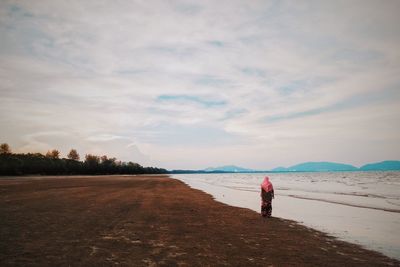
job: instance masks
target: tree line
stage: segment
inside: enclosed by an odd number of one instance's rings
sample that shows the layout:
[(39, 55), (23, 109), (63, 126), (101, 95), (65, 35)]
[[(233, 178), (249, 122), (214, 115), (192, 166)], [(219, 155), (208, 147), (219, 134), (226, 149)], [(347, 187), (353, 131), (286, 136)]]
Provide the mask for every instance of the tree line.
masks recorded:
[(45, 155), (38, 153), (12, 153), (10, 146), (6, 143), (0, 144), (0, 175), (75, 175), (81, 174), (90, 175), (123, 174), (159, 174), (168, 173), (165, 169), (153, 167), (144, 167), (137, 163), (131, 162), (125, 162), (119, 161), (115, 158), (109, 158), (107, 155), (99, 156), (91, 154), (86, 154), (84, 160), (80, 162), (80, 156), (75, 149), (71, 149), (66, 158), (60, 158), (60, 152), (56, 149), (48, 151)]

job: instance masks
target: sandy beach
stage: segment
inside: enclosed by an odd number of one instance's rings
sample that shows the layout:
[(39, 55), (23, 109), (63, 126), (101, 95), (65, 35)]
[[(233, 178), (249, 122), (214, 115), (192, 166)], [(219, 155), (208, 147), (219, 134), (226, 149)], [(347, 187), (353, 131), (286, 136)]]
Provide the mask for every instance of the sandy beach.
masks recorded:
[(337, 240), (323, 233), (298, 224), (293, 221), (277, 218), (263, 219), (257, 212), (242, 208), (233, 207), (216, 201), (208, 194), (191, 188), (180, 181), (164, 176), (107, 176), (77, 177), (36, 177), (4, 178), (0, 180), (0, 266), (108, 266), (112, 265), (133, 266), (331, 266), (400, 266), (400, 262), (373, 251), (367, 250), (356, 245)]
[(373, 172), (328, 173), (314, 173), (234, 174), (210, 174), (204, 175), (198, 174), (172, 175), (172, 177), (184, 182), (193, 188), (201, 190), (212, 195), (215, 200), (236, 207), (247, 208), (256, 212), (260, 212), (260, 176), (269, 175), (274, 184), (275, 192), (275, 198), (273, 202), (273, 215), (280, 218), (292, 220), (312, 228), (329, 234), (343, 241), (358, 244), (365, 248), (382, 253), (387, 256), (400, 260), (400, 239), (392, 233), (400, 233), (400, 214), (398, 210), (400, 195), (400, 173)]

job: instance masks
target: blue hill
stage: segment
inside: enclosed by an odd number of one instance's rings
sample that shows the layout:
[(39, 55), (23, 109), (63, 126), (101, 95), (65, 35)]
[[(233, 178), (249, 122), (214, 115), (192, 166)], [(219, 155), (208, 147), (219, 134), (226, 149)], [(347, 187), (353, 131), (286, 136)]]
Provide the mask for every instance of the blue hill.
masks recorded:
[(282, 167), (277, 167), (271, 170), (273, 172), (283, 172), (288, 171), (288, 168)]
[(347, 164), (328, 162), (305, 162), (307, 163), (303, 163), (292, 166), (288, 168), (278, 167), (280, 168), (273, 169), (273, 171), (292, 171), (311, 172), (334, 171), (355, 171), (359, 169), (351, 165)]
[(217, 172), (215, 171), (224, 172), (252, 172), (255, 170), (249, 169), (248, 169), (232, 165), (226, 165), (228, 166), (214, 167), (210, 167), (203, 170), (206, 172)]
[(308, 162), (302, 163), (289, 167), (278, 167), (268, 171), (256, 170), (239, 167), (234, 165), (230, 165), (218, 167), (210, 167), (203, 170), (193, 171), (187, 171), (177, 170), (173, 172), (191, 172), (196, 173), (225, 172), (236, 173), (245, 172), (249, 173), (274, 172), (318, 172), (341, 171), (381, 171), (400, 170), (400, 161), (383, 161), (381, 162), (367, 164), (359, 168), (348, 164), (329, 162)]
[(400, 161), (381, 161), (383, 162), (373, 163), (367, 164), (361, 167), (360, 166), (360, 170), (364, 171), (379, 170), (383, 171), (396, 170), (400, 170)]

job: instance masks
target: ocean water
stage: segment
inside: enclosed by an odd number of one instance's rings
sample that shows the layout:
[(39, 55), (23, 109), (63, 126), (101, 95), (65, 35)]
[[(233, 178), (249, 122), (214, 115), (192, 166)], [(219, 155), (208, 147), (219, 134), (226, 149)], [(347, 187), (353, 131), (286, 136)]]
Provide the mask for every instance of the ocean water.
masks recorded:
[(260, 212), (260, 185), (265, 175), (269, 176), (275, 190), (275, 198), (273, 202), (273, 216), (294, 220), (305, 225), (327, 233), (342, 240), (359, 244), (367, 248), (378, 251), (393, 258), (400, 259), (400, 172), (324, 172), (302, 173), (271, 173), (243, 174), (239, 173), (227, 174), (186, 174), (172, 175), (173, 178), (180, 180), (192, 187), (211, 194), (216, 200), (234, 206), (247, 208)]

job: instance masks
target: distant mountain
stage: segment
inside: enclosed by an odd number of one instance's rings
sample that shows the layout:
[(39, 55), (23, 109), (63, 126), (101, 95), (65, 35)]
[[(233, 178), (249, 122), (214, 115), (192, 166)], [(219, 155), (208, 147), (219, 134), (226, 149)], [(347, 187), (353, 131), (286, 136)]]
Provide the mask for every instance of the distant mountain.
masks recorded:
[(373, 163), (367, 164), (359, 168), (348, 164), (329, 162), (308, 162), (302, 163), (289, 167), (278, 167), (268, 171), (264, 170), (257, 170), (244, 168), (232, 165), (223, 166), (219, 167), (211, 167), (201, 170), (173, 170), (169, 173), (252, 173), (275, 172), (307, 172), (342, 171), (379, 171), (400, 170), (400, 161), (381, 161), (383, 162)]
[(278, 167), (271, 170), (273, 172), (283, 172), (288, 171), (288, 168), (282, 167)]
[(208, 172), (254, 172), (254, 170), (250, 169), (248, 169), (232, 165), (226, 165), (228, 166), (214, 167), (210, 167), (203, 170), (203, 171)]
[(400, 161), (381, 161), (383, 162), (373, 163), (367, 164), (361, 167), (360, 166), (360, 170), (364, 171), (379, 170), (383, 170), (387, 171), (392, 170), (400, 170)]
[(313, 172), (334, 171), (355, 171), (359, 169), (351, 165), (339, 163), (327, 162), (305, 162), (307, 163), (303, 163), (292, 166), (288, 168), (284, 168), (282, 167), (274, 169), (272, 170), (275, 171), (292, 171), (309, 172)]

